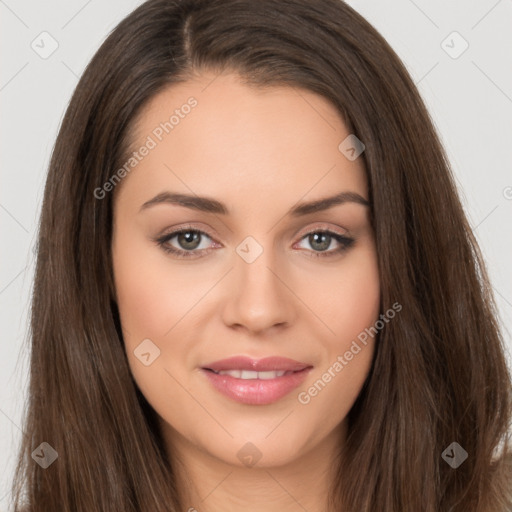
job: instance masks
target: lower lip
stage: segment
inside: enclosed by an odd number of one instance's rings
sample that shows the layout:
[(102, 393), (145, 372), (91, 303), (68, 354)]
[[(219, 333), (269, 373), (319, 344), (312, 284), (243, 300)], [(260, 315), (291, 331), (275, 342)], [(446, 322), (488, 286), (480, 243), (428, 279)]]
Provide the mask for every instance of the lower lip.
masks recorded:
[(209, 370), (201, 369), (215, 389), (229, 398), (241, 403), (252, 405), (266, 405), (276, 402), (288, 394), (303, 383), (311, 367), (303, 370), (271, 379), (266, 380), (258, 379), (241, 379), (226, 375), (220, 375)]

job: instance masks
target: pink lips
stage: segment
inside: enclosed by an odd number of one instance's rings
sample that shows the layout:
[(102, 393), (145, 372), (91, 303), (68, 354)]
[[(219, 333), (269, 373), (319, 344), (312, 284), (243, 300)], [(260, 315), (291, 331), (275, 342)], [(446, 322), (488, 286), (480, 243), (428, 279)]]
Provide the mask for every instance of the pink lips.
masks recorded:
[[(257, 360), (242, 356), (237, 356), (207, 364), (201, 369), (215, 389), (230, 398), (238, 402), (251, 405), (264, 405), (273, 403), (284, 397), (304, 381), (312, 366), (288, 358), (278, 357), (269, 357)], [(286, 372), (281, 376), (270, 378), (267, 374), (265, 379), (255, 377), (241, 378), (229, 375), (221, 375), (217, 372), (235, 370), (254, 372)]]

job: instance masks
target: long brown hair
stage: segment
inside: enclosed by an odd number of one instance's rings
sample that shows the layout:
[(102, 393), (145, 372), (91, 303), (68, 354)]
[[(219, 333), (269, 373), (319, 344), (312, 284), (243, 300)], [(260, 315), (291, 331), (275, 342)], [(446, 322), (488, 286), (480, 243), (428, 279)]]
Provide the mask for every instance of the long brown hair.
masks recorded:
[[(419, 93), (399, 58), (379, 33), (346, 3), (336, 0), (148, 0), (122, 21), (106, 39), (81, 77), (65, 115), (51, 159), (41, 215), (31, 321), (31, 366), (28, 408), (24, 420), (24, 433), (13, 491), (16, 512), (26, 505), (31, 512), (69, 511), (153, 512), (182, 510), (175, 478), (177, 461), (167, 459), (153, 411), (132, 379), (125, 353), (112, 281), (111, 242), (113, 193), (98, 199), (94, 192), (110, 179), (129, 151), (130, 131), (136, 115), (158, 91), (204, 70), (233, 71), (254, 87), (285, 85), (313, 91), (333, 103), (350, 132), (363, 141), (380, 274), (382, 311), (398, 301), (404, 306), (399, 316), (379, 333), (371, 371), (349, 415), (348, 439), (330, 495), (330, 509), (361, 512), (448, 511), (504, 512), (512, 508), (510, 451), (511, 379), (490, 286), (479, 250), (461, 206), (447, 158)], [(45, 441), (59, 454), (57, 460), (44, 470), (31, 455)], [(457, 469), (452, 468), (441, 455), (455, 441), (469, 456)]]

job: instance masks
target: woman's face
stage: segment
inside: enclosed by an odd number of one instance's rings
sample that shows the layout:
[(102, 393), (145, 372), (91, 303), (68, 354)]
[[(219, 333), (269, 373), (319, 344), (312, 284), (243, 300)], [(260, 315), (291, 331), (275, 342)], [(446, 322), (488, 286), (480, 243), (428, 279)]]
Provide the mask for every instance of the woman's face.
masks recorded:
[[(350, 135), (333, 106), (320, 96), (292, 87), (257, 89), (243, 85), (235, 75), (204, 75), (193, 81), (175, 85), (154, 97), (139, 117), (135, 126), (132, 150), (138, 152), (121, 173), (114, 208), (113, 264), (117, 299), (128, 360), (136, 383), (159, 417), (166, 442), (171, 449), (198, 453), (234, 465), (280, 466), (340, 442), (346, 426), (345, 419), (368, 374), (374, 349), (373, 339), (367, 336), (365, 345), (359, 336), (378, 320), (380, 291), (376, 253), (369, 215), (367, 183), (362, 159), (340, 144)], [(316, 203), (346, 193), (345, 201)]]

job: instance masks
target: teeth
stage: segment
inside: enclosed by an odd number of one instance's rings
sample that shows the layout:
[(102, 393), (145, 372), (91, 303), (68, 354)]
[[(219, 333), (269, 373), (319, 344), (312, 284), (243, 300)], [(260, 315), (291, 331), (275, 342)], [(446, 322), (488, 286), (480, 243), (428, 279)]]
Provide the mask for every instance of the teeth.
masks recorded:
[(245, 380), (252, 379), (256, 379), (267, 380), (272, 379), (283, 376), (287, 371), (266, 371), (258, 372), (254, 371), (238, 370), (226, 370), (217, 372), (220, 375), (228, 375), (237, 378)]

